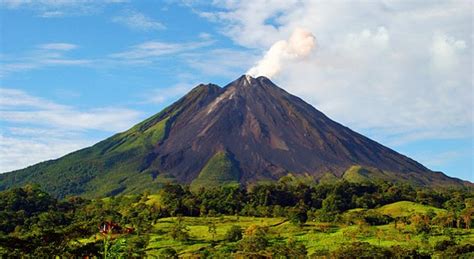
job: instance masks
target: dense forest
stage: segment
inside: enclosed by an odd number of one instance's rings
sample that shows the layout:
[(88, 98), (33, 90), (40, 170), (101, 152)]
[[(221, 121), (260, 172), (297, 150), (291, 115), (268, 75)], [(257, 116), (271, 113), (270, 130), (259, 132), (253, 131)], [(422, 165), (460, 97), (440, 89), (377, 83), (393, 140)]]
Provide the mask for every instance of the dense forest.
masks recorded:
[(31, 185), (0, 192), (0, 256), (86, 256), (107, 257), (152, 255), (173, 258), (180, 256), (211, 257), (303, 257), (307, 256), (358, 257), (365, 255), (371, 257), (429, 257), (434, 255), (472, 258), (474, 254), (474, 233), (471, 229), (474, 212), (474, 193), (472, 189), (435, 190), (426, 188), (418, 189), (405, 184), (379, 183), (351, 183), (344, 181), (322, 184), (308, 184), (289, 176), (275, 183), (258, 184), (247, 188), (235, 185), (195, 190), (183, 185), (167, 184), (157, 193), (146, 193), (89, 200), (79, 197), (68, 197), (60, 201), (41, 190), (41, 186)]

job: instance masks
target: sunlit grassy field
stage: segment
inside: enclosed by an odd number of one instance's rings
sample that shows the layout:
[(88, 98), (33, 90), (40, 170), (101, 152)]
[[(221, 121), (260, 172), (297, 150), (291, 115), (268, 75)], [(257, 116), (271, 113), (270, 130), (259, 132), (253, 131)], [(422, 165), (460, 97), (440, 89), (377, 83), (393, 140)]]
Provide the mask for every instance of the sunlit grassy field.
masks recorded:
[[(182, 217), (183, 223), (188, 227), (191, 240), (183, 242), (173, 240), (168, 234), (170, 228), (178, 219), (172, 217), (160, 219), (154, 226), (148, 248), (149, 255), (158, 255), (160, 250), (164, 248), (174, 248), (180, 256), (187, 256), (206, 248), (216, 248), (237, 245), (224, 240), (225, 232), (233, 225), (238, 225), (245, 229), (251, 225), (268, 226), (268, 235), (271, 243), (282, 242), (292, 239), (301, 242), (306, 246), (309, 255), (333, 251), (342, 245), (356, 241), (367, 242), (379, 246), (392, 246), (397, 245), (405, 247), (417, 247), (422, 250), (426, 249), (444, 239), (449, 240), (449, 236), (441, 234), (427, 236), (414, 234), (410, 231), (411, 226), (398, 224), (397, 229), (394, 224), (378, 226), (358, 225), (348, 225), (313, 222), (308, 222), (302, 226), (294, 225), (282, 218), (266, 218), (231, 216), (224, 216), (220, 217)], [(461, 244), (474, 242), (474, 230), (452, 229), (456, 237)], [(209, 226), (212, 221), (216, 227), (216, 234), (212, 235), (209, 231)]]

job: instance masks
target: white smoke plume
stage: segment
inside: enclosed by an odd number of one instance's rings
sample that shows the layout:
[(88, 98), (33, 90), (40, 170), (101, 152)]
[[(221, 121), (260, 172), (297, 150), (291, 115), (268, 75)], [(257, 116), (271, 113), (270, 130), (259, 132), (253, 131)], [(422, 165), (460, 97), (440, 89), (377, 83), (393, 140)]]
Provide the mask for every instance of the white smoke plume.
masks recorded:
[(256, 65), (248, 70), (246, 74), (256, 77), (259, 76), (265, 76), (270, 78), (276, 75), (281, 71), (283, 64), (289, 61), (297, 61), (308, 57), (316, 46), (316, 40), (314, 35), (310, 32), (300, 28), (296, 28), (288, 40), (281, 40), (274, 43), (261, 60), (258, 61)]

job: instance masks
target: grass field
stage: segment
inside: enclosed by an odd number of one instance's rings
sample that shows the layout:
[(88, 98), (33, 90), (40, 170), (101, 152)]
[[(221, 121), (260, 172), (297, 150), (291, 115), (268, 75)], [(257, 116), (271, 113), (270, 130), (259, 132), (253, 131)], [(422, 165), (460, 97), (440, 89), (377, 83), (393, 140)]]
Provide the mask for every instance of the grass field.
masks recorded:
[(446, 212), (446, 210), (437, 208), (408, 201), (402, 201), (388, 204), (375, 210), (382, 214), (391, 216), (392, 217), (399, 217), (410, 216), (416, 213), (427, 214), (430, 210), (437, 214), (442, 212)]
[[(282, 218), (266, 218), (231, 216), (224, 216), (220, 217), (185, 217), (181, 219), (189, 229), (191, 240), (184, 242), (172, 240), (168, 234), (170, 228), (177, 219), (172, 217), (160, 219), (154, 226), (147, 252), (151, 255), (158, 255), (160, 250), (168, 247), (176, 250), (180, 256), (187, 256), (206, 248), (234, 245), (236, 244), (224, 242), (224, 236), (227, 230), (233, 225), (238, 225), (245, 229), (251, 225), (268, 226), (268, 232), (271, 243), (284, 242), (290, 239), (299, 241), (305, 245), (309, 255), (323, 251), (332, 251), (344, 244), (356, 241), (368, 242), (374, 245), (390, 247), (396, 245), (407, 247), (417, 247), (421, 250), (427, 250), (436, 243), (449, 237), (441, 234), (427, 237), (420, 235), (415, 235), (410, 232), (410, 226), (396, 229), (394, 224), (379, 226), (369, 226), (347, 225), (313, 222), (308, 222), (302, 226), (296, 226)], [(453, 229), (460, 243), (474, 243), (474, 230)], [(212, 221), (216, 226), (216, 233), (214, 237), (209, 233), (208, 228)]]
[[(229, 242), (225, 240), (225, 234), (232, 226), (237, 225), (244, 230), (253, 225), (267, 227), (270, 244), (283, 243), (289, 240), (295, 240), (305, 245), (309, 255), (330, 253), (344, 245), (354, 242), (367, 242), (373, 245), (384, 247), (400, 246), (407, 248), (414, 248), (422, 252), (432, 253), (434, 246), (441, 241), (450, 239), (454, 235), (458, 244), (474, 244), (474, 230), (450, 228), (450, 232), (445, 232), (438, 226), (432, 226), (433, 230), (429, 235), (415, 234), (414, 227), (399, 221), (379, 226), (371, 226), (367, 224), (356, 224), (328, 223), (309, 221), (301, 226), (293, 224), (284, 218), (272, 218), (237, 216), (221, 216), (213, 217), (205, 216), (203, 217), (181, 217), (182, 222), (189, 231), (190, 239), (186, 241), (173, 240), (169, 234), (172, 227), (179, 219), (175, 217), (160, 218), (153, 226), (149, 234), (150, 239), (147, 249), (147, 254), (151, 256), (159, 256), (162, 249), (171, 248), (175, 250), (181, 258), (191, 257), (205, 249), (221, 249), (238, 246), (238, 242)], [(360, 208), (348, 210), (341, 216), (348, 218), (354, 217), (358, 214), (372, 211), (395, 218), (410, 217), (416, 214), (427, 214), (432, 212), (438, 214), (448, 212), (443, 209), (408, 201), (400, 201), (369, 210)], [(147, 205), (159, 206), (162, 202), (159, 194), (148, 195)], [(217, 232), (213, 235), (208, 229), (214, 223)], [(80, 240), (85, 243), (94, 241), (96, 237)], [(102, 199), (107, 202), (108, 198)]]

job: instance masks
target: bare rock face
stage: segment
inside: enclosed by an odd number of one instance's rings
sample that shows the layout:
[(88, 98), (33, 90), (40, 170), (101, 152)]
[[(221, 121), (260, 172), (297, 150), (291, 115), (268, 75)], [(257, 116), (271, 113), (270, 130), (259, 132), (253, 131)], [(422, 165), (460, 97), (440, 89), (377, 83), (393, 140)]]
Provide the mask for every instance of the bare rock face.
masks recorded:
[[(221, 89), (213, 85), (199, 86), (190, 93), (199, 92), (199, 104), (190, 105), (181, 109), (170, 129), (165, 140), (154, 149), (160, 162), (156, 164), (155, 170), (173, 175), (181, 182), (189, 183), (197, 176), (205, 164), (216, 152), (223, 151), (230, 153), (239, 164), (241, 174), (240, 183), (246, 183), (264, 179), (277, 179), (289, 172), (296, 173), (306, 173), (317, 176), (329, 171), (339, 177), (352, 165), (361, 165), (396, 172), (413, 172), (417, 173), (430, 172), (426, 167), (347, 128), (333, 121), (301, 99), (286, 92), (264, 77), (253, 78), (245, 75)], [(185, 96), (182, 100), (191, 100), (192, 97)], [(179, 101), (172, 106), (181, 105)]]
[[(198, 182), (201, 186), (236, 182), (247, 185), (263, 180), (276, 180), (287, 174), (310, 176), (316, 181), (321, 178), (345, 178), (344, 173), (349, 172), (346, 178), (351, 179), (376, 177), (388, 181), (402, 181), (424, 186), (464, 186), (465, 182), (431, 171), (419, 163), (384, 146), (332, 120), (299, 98), (288, 93), (264, 77), (255, 78), (244, 75), (222, 88), (212, 84), (197, 86), (182, 98), (159, 113), (136, 125), (129, 130), (115, 135), (91, 147), (74, 152), (59, 159), (45, 162), (28, 168), (0, 175), (0, 190), (30, 182), (38, 183), (58, 197), (73, 194), (95, 197), (157, 189), (165, 182), (172, 181), (189, 184)], [(354, 166), (362, 169), (354, 170)], [(61, 181), (53, 181), (59, 177)]]

